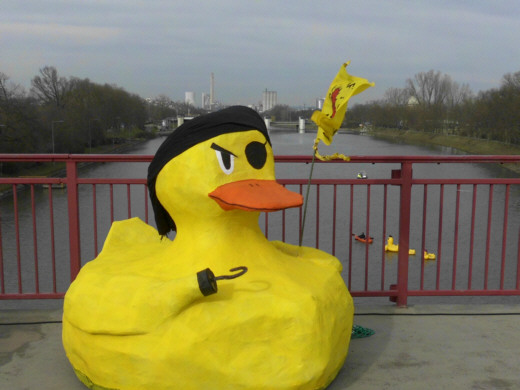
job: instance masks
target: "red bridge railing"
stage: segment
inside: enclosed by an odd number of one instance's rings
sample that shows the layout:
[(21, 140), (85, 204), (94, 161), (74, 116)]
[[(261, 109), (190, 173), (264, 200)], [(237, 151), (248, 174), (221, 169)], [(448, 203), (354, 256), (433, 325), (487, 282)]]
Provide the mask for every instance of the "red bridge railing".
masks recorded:
[[(453, 171), (464, 173), (462, 168), (476, 164), (519, 164), (520, 156), (444, 156), (353, 156), (350, 162), (318, 162), (307, 200), (307, 215), (303, 245), (317, 247), (338, 256), (343, 265), (343, 276), (353, 296), (363, 298), (388, 297), (399, 305), (406, 305), (410, 296), (520, 296), (520, 179), (516, 177), (503, 178), (453, 177)], [(135, 155), (26, 155), (0, 154), (0, 163), (43, 162), (64, 166), (62, 177), (0, 177), (0, 185), (4, 190), (0, 210), (0, 299), (61, 299), (83, 264), (97, 256), (112, 221), (137, 216), (153, 225), (144, 172), (153, 156)], [(267, 237), (297, 244), (303, 221), (301, 207), (264, 215), (260, 222)], [(277, 180), (292, 190), (306, 194), (310, 156), (277, 156)], [(138, 163), (134, 177), (95, 177), (98, 165)], [(421, 177), (422, 166), (445, 166), (438, 177)], [(360, 167), (369, 166), (376, 174), (368, 179), (358, 180), (353, 172)], [(371, 245), (353, 240), (353, 236), (361, 231), (375, 239)], [(398, 253), (385, 251), (386, 240), (391, 234), (398, 245)], [(429, 260), (425, 253), (435, 253), (435, 260)], [(416, 255), (409, 255), (409, 249), (415, 249)]]

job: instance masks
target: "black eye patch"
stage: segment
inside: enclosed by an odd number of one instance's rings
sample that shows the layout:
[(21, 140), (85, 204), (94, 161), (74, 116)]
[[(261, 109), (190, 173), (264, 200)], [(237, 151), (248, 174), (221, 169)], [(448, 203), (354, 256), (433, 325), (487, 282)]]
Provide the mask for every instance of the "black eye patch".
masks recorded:
[(246, 146), (245, 153), (248, 161), (253, 168), (257, 169), (261, 169), (265, 165), (267, 157), (267, 153), (266, 149), (265, 144), (261, 143), (262, 142), (253, 141)]

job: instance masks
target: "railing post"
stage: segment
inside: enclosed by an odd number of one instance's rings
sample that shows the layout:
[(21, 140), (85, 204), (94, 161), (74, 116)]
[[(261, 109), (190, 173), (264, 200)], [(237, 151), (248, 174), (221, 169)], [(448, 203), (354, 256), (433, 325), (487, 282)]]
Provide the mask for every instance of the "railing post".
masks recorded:
[(70, 256), (70, 261), (71, 283), (75, 279), (81, 267), (80, 252), (80, 240), (79, 217), (78, 191), (77, 174), (77, 169), (76, 162), (69, 158), (66, 162), (67, 186), (69, 234)]
[(397, 287), (397, 294), (396, 305), (402, 307), (407, 305), (408, 291), (408, 273), (409, 251), (410, 219), (412, 175), (412, 164), (409, 162), (403, 162), (401, 165), (401, 179), (400, 200), (399, 223), (399, 241)]

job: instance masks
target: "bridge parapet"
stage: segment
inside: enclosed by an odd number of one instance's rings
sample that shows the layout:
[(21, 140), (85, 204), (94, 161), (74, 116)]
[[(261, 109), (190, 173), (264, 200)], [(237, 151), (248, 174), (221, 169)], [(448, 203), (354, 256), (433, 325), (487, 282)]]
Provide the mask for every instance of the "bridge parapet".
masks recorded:
[[(330, 168), (339, 178), (313, 178), (307, 199), (310, 209), (307, 215), (303, 245), (322, 249), (335, 255), (343, 264), (345, 280), (353, 296), (366, 298), (389, 297), (400, 306), (406, 305), (409, 297), (430, 296), (520, 296), (520, 217), (517, 210), (520, 200), (520, 178), (430, 178), (414, 176), (414, 167), (423, 164), (520, 164), (520, 156), (442, 156), (351, 156), (351, 161), (315, 162)], [(137, 217), (150, 224), (146, 178), (83, 177), (77, 170), (80, 163), (150, 163), (152, 155), (40, 155), (0, 154), (0, 163), (32, 162), (66, 163), (66, 177), (0, 177), (0, 184), (11, 188), (10, 196), (1, 200), (0, 221), (0, 299), (30, 299), (61, 298), (83, 264), (98, 255), (107, 231), (114, 220)], [(267, 214), (261, 218), (261, 226), (268, 238), (297, 244), (301, 228), (303, 208)], [(310, 156), (275, 156), (276, 165), (292, 164), (295, 168), (286, 169), (290, 177), (281, 175), (277, 181), (295, 191), (304, 193), (309, 178), (295, 178), (296, 167), (311, 163)], [(388, 177), (359, 179), (353, 174), (356, 165), (382, 165), (387, 167)], [(361, 231), (375, 239), (373, 243), (365, 244), (353, 239)], [(397, 253), (387, 252), (385, 247), (390, 234), (398, 245)], [(409, 255), (410, 249), (416, 249), (416, 255)], [(27, 191), (17, 192), (23, 186)], [(433, 261), (428, 254), (436, 255)]]

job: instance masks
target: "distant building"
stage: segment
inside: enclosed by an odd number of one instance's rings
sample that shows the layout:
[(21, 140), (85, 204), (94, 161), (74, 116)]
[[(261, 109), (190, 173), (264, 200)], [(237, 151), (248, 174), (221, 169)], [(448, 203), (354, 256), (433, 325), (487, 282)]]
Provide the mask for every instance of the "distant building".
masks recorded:
[(185, 103), (190, 105), (195, 106), (195, 93), (193, 92), (185, 92)]
[(419, 104), (419, 102), (416, 97), (412, 96), (408, 99), (407, 105), (408, 103), (408, 106), (412, 107), (420, 105)]
[(325, 99), (323, 98), (317, 98), (316, 101), (316, 107), (319, 111), (320, 110), (324, 107), (323, 106)]
[(275, 91), (268, 91), (267, 89), (263, 92), (262, 101), (262, 105), (263, 111), (267, 111), (271, 109), (275, 106), (277, 105), (277, 92)]

